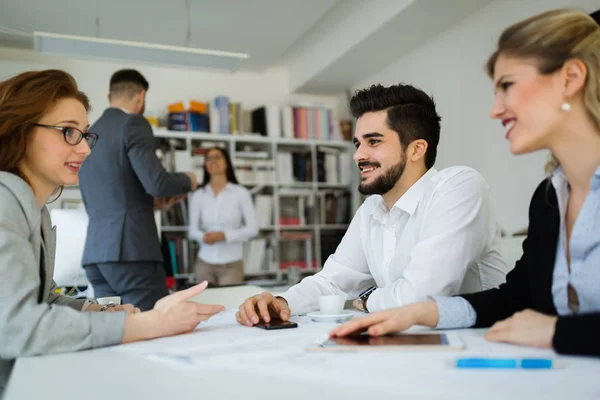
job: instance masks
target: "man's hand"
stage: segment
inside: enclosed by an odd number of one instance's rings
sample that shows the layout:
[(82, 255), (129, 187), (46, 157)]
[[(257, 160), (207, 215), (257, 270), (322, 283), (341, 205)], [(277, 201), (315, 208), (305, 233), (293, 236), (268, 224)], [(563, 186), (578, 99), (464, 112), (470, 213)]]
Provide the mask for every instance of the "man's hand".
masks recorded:
[(286, 321), (290, 318), (291, 312), (286, 300), (279, 297), (273, 297), (272, 293), (264, 292), (260, 294), (250, 297), (239, 307), (239, 310), (236, 314), (236, 319), (238, 323), (251, 327), (252, 326), (259, 323), (261, 319), (268, 324), (273, 319), (279, 319)]
[(185, 193), (184, 195), (175, 196), (171, 197), (155, 198), (154, 201), (154, 209), (159, 210), (167, 210), (173, 206), (174, 205), (180, 202), (186, 198), (186, 197)]
[(220, 231), (216, 231), (218, 232), (208, 232), (204, 234), (203, 239), (204, 243), (208, 244), (212, 244), (220, 242), (225, 240), (225, 236), (224, 232)]
[(190, 179), (191, 183), (191, 191), (195, 191), (197, 189), (198, 185), (198, 179), (195, 173), (191, 172), (186, 172), (186, 176), (187, 174)]
[(549, 316), (529, 309), (524, 311), (518, 312), (512, 316), (502, 321), (495, 323), (488, 331), (485, 336), (486, 340), (497, 342), (504, 342), (513, 344), (545, 348), (551, 348), (557, 321), (557, 316)]

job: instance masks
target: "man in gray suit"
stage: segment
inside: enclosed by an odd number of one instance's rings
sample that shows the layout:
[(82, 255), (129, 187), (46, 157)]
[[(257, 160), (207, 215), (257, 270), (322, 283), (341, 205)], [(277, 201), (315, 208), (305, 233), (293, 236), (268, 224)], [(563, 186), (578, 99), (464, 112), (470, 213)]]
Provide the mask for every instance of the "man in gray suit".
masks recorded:
[(152, 309), (156, 301), (168, 294), (162, 262), (163, 260), (154, 215), (155, 204), (170, 203), (167, 199), (184, 194), (197, 188), (197, 177), (192, 173), (167, 173), (155, 154), (155, 143), (152, 128), (142, 115), (145, 108), (145, 95), (149, 85), (145, 78), (136, 70), (122, 70), (114, 73), (110, 82), (109, 107), (89, 130), (99, 134), (99, 140), (93, 151), (83, 164), (79, 174), (81, 192), (89, 218), (86, 242), (82, 261), (88, 278), (94, 289), (96, 297), (121, 296), (122, 302), (134, 304), (143, 311)]

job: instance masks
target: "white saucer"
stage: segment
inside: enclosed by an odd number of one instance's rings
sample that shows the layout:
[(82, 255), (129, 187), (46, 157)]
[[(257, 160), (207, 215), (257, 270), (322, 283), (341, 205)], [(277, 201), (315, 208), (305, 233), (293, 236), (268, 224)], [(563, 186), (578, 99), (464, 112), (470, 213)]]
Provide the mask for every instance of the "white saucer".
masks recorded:
[(310, 312), (307, 315), (312, 321), (317, 322), (330, 322), (328, 323), (342, 322), (346, 321), (352, 318), (355, 314), (355, 312), (351, 310), (344, 310), (338, 314), (330, 314), (326, 315), (321, 313), (320, 311)]

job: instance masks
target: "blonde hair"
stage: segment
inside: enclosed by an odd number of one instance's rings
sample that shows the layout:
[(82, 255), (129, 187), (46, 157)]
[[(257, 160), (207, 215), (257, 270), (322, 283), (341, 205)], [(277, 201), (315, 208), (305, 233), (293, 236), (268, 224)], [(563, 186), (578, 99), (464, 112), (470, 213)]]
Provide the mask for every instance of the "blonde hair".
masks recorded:
[[(580, 59), (587, 66), (587, 75), (583, 95), (586, 110), (600, 130), (600, 26), (586, 13), (570, 9), (559, 9), (546, 12), (521, 21), (507, 28), (501, 35), (498, 41), (498, 48), (489, 58), (486, 65), (486, 69), (489, 76), (493, 78), (496, 61), (501, 54), (511, 56), (536, 60), (539, 73), (544, 74), (551, 74), (562, 68), (567, 61), (573, 59)], [(560, 164), (553, 154), (545, 169), (547, 173), (551, 172)]]

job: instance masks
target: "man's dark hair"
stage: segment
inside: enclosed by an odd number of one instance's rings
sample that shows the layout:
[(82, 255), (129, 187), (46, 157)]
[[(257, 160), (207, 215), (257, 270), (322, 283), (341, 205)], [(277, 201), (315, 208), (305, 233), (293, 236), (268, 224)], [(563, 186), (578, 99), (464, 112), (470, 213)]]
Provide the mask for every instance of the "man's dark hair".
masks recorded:
[(110, 82), (110, 95), (118, 97), (125, 96), (123, 97), (131, 98), (143, 90), (148, 90), (149, 84), (142, 74), (136, 70), (130, 69), (116, 71), (112, 76)]
[(387, 123), (388, 127), (398, 133), (401, 145), (405, 149), (413, 140), (422, 139), (428, 143), (425, 159), (425, 168), (430, 169), (435, 163), (440, 135), (440, 124), (441, 118), (436, 111), (434, 99), (421, 90), (410, 85), (399, 84), (387, 87), (377, 84), (365, 89), (356, 91), (350, 102), (350, 111), (355, 118), (359, 118), (366, 113), (387, 110)]

